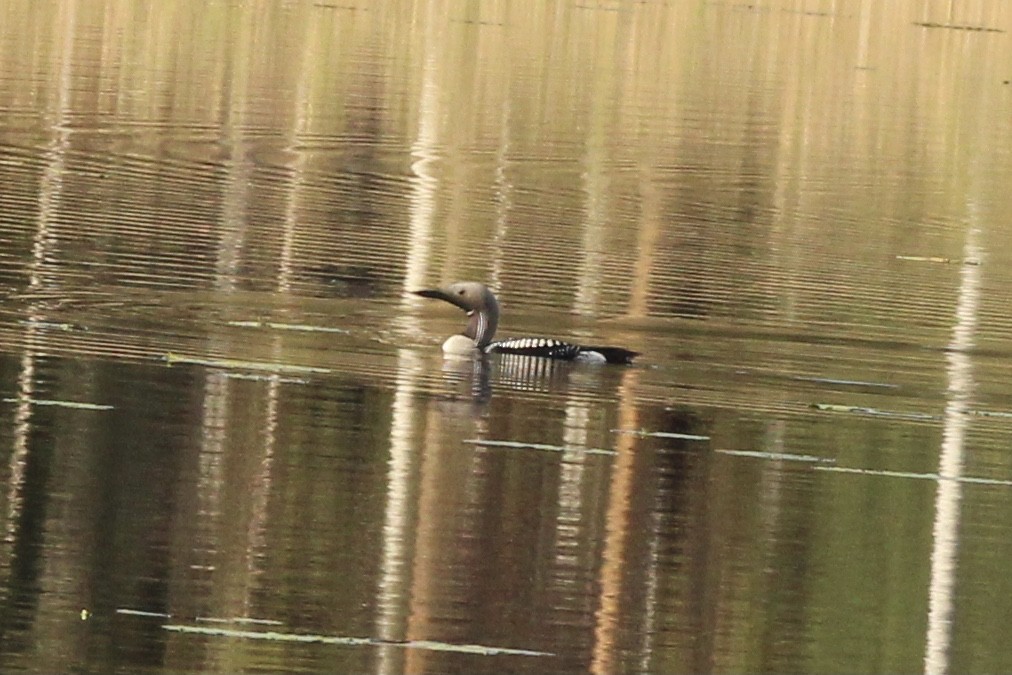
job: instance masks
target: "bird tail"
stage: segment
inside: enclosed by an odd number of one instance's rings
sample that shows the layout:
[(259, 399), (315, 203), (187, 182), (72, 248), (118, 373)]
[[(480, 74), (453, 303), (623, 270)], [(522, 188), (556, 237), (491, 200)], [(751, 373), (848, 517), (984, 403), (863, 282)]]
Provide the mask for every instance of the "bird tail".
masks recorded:
[(582, 346), (582, 351), (591, 351), (601, 354), (606, 359), (607, 363), (620, 364), (631, 364), (634, 358), (640, 354), (638, 352), (618, 347), (604, 346)]

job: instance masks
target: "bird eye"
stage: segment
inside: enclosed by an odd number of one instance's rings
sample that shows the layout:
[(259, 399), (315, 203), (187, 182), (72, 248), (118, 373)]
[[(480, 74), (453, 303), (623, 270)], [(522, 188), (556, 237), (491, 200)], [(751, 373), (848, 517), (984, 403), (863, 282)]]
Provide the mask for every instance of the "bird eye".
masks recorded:
[(463, 289), (459, 289), (458, 291), (458, 295), (463, 295), (465, 294), (465, 290)]

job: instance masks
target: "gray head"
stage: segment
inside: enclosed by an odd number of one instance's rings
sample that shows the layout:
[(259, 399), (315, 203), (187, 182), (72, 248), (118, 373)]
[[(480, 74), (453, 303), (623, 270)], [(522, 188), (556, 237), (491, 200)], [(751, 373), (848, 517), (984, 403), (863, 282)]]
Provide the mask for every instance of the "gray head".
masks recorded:
[(463, 334), (475, 341), (478, 348), (483, 348), (491, 342), (497, 328), (499, 313), (499, 304), (494, 294), (483, 284), (476, 282), (458, 282), (441, 288), (416, 291), (414, 293), (423, 297), (440, 299), (450, 303), (465, 311), (470, 319)]

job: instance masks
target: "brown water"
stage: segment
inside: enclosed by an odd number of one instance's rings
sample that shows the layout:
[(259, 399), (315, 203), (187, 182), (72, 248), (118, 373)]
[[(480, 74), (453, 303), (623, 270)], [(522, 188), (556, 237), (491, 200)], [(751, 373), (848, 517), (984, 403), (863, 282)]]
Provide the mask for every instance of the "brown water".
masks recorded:
[[(1009, 672), (1012, 550), (1012, 197), (1012, 4), (989, 1), (518, 2), (0, 1), (0, 518), (0, 668), (5, 672), (470, 672)], [(619, 344), (643, 353), (633, 367), (597, 367), (518, 358), (443, 362), (438, 344), (464, 325), (460, 312), (408, 292), (461, 278), (488, 282), (504, 302), (500, 333)]]

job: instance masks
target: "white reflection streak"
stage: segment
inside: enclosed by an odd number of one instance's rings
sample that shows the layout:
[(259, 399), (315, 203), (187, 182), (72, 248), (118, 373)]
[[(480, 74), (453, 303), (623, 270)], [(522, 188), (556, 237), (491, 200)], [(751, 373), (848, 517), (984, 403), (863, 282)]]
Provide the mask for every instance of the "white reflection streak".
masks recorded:
[[(71, 64), (76, 32), (76, 2), (66, 3), (67, 13), (61, 29), (65, 39), (62, 46), (52, 138), (45, 155), (47, 161), (40, 181), (38, 225), (33, 239), (31, 263), (28, 272), (27, 295), (34, 298), (28, 308), (26, 333), (18, 380), (18, 400), (14, 421), (14, 446), (9, 462), (7, 506), (5, 515), (4, 542), (11, 543), (16, 539), (17, 521), (22, 509), (25, 474), (29, 452), (29, 439), (31, 432), (31, 401), (35, 388), (37, 341), (36, 323), (45, 319), (46, 262), (57, 258), (56, 237), (53, 226), (57, 219), (63, 191), (63, 178), (66, 168), (66, 155), (70, 142), (70, 130), (66, 123), (68, 114), (72, 71)], [(9, 552), (12, 547), (4, 547), (5, 552)]]
[(660, 588), (658, 570), (661, 558), (660, 544), (662, 519), (660, 509), (655, 508), (650, 512), (650, 540), (646, 569), (645, 590), (645, 600), (643, 606), (643, 628), (639, 664), (640, 672), (650, 672), (650, 661), (654, 651), (654, 641), (657, 631), (657, 618), (658, 592)]
[[(560, 469), (560, 481), (558, 497), (558, 515), (556, 519), (555, 552), (555, 567), (562, 583), (569, 585), (579, 581), (576, 577), (578, 571), (582, 524), (582, 486), (587, 454), (578, 450), (565, 450)], [(584, 403), (572, 403), (567, 406), (563, 440), (567, 448), (587, 448), (587, 427), (589, 420), (588, 406)], [(573, 588), (563, 588), (559, 600), (565, 601), (574, 597)]]
[(872, 9), (870, 4), (872, 0), (862, 0), (859, 12), (860, 22), (858, 44), (857, 67), (862, 68), (866, 68), (871, 65), (868, 60), (870, 28)]
[(227, 376), (221, 372), (209, 372), (205, 378), (202, 412), (201, 448), (198, 461), (199, 480), (198, 515), (216, 520), (221, 510), (221, 491), (224, 481), (224, 456), (229, 407), (229, 384)]
[[(398, 357), (398, 374), (392, 409), (387, 485), (387, 495), (382, 536), (383, 549), (377, 598), (377, 634), (380, 639), (395, 641), (405, 638), (406, 622), (406, 603), (410, 595), (410, 567), (408, 557), (412, 540), (412, 477), (415, 473), (417, 453), (412, 450), (415, 436), (413, 399), (416, 379), (420, 370), (420, 360), (418, 354), (403, 348)], [(377, 673), (400, 673), (403, 669), (403, 651), (390, 646), (383, 646), (378, 649)]]
[(603, 250), (605, 245), (604, 238), (607, 208), (608, 181), (605, 166), (606, 160), (603, 141), (591, 139), (587, 152), (583, 186), (586, 194), (586, 216), (582, 227), (583, 241), (581, 262), (578, 277), (574, 308), (580, 315), (592, 315), (596, 313), (600, 293), (602, 264), (604, 260)]
[[(286, 204), (276, 288), (279, 294), (289, 294), (294, 270), (294, 247), (297, 233), (299, 197), (305, 186), (305, 173), (306, 153), (299, 149), (299, 140), (308, 127), (308, 71), (304, 64), (300, 67), (295, 100), (294, 122), (288, 136), (287, 152), (295, 154), (286, 189)], [(252, 484), (252, 507), (247, 540), (247, 580), (252, 580), (259, 572), (258, 563), (265, 548), (269, 498), (271, 489), (273, 461), (277, 440), (278, 414), (281, 383), (278, 376), (270, 377), (266, 392), (267, 407), (262, 437), (263, 451), (259, 469)], [(272, 361), (281, 363), (285, 344), (279, 334), (272, 341)], [(244, 616), (250, 617), (252, 594), (248, 592), (243, 596)], [(306, 42), (305, 49), (311, 49), (310, 41)]]
[(290, 180), (286, 186), (286, 205), (284, 224), (282, 230), (282, 239), (277, 286), (278, 291), (285, 294), (290, 292), (293, 273), (293, 252), (297, 234), (299, 197), (304, 191), (306, 182), (305, 178), (307, 157), (307, 150), (300, 147), (301, 136), (309, 130), (308, 114), (311, 107), (310, 99), (311, 75), (315, 70), (304, 65), (312, 58), (306, 53), (314, 48), (313, 40), (307, 40), (302, 53), (303, 61), (299, 68), (294, 101), (293, 123), (288, 134), (286, 150), (293, 159), (289, 175)]
[(495, 289), (501, 289), (504, 248), (508, 232), (508, 218), (513, 206), (511, 195), (514, 189), (507, 174), (510, 149), (510, 100), (507, 96), (502, 113), (500, 141), (496, 156), (495, 181), (496, 216), (496, 225), (491, 254), (492, 261), (491, 278), (491, 286)]
[(42, 300), (32, 300), (27, 312), (27, 325), (20, 370), (18, 377), (18, 393), (14, 424), (14, 449), (10, 458), (8, 503), (4, 541), (14, 542), (17, 518), (21, 511), (24, 477), (29, 451), (29, 439), (31, 432), (31, 400), (34, 392), (35, 362), (38, 348), (36, 323), (45, 319), (44, 309), (46, 281), (45, 274), (46, 260), (55, 258), (55, 236), (51, 231), (51, 224), (57, 216), (59, 196), (62, 192), (62, 176), (65, 163), (64, 159), (68, 133), (61, 125), (58, 129), (52, 146), (47, 154), (50, 160), (43, 174), (40, 187), (40, 208), (38, 226), (33, 240), (32, 255), (27, 292), (29, 296), (42, 295)]
[[(956, 322), (947, 353), (948, 399), (943, 422), (943, 435), (938, 474), (941, 478), (938, 482), (931, 559), (928, 625), (924, 664), (925, 674), (947, 673), (952, 629), (953, 597), (957, 557), (961, 483), (955, 479), (962, 475), (965, 433), (968, 419), (966, 412), (973, 387), (972, 364), (968, 351), (973, 345), (980, 291), (980, 265), (964, 265), (961, 271), (960, 290), (955, 313)], [(980, 258), (976, 228), (970, 228), (964, 248), (964, 259), (976, 261)]]
[(408, 317), (407, 311), (418, 306), (420, 299), (409, 291), (420, 289), (425, 281), (431, 257), (431, 233), (434, 214), (438, 181), (432, 174), (431, 167), (438, 159), (437, 147), (438, 125), (438, 89), (432, 75), (431, 58), (424, 70), (420, 107), (420, 113), (418, 137), (412, 147), (412, 186), (410, 206), (409, 246), (403, 288), (401, 317)]
[[(204, 391), (201, 408), (203, 413), (198, 462), (197, 508), (195, 529), (199, 534), (199, 543), (205, 546), (198, 550), (197, 542), (193, 542), (194, 554), (204, 557), (198, 565), (213, 570), (216, 551), (209, 542), (215, 540), (213, 533), (221, 515), (222, 493), (224, 486), (224, 461), (230, 405), (230, 383), (224, 373), (205, 370)], [(241, 103), (242, 96), (232, 95), (226, 108), (226, 118), (222, 126), (222, 142), (232, 151), (223, 164), (227, 179), (223, 195), (220, 223), (221, 231), (215, 258), (214, 290), (225, 296), (235, 291), (247, 218), (245, 205), (249, 203), (250, 163), (242, 160), (244, 145), (242, 136), (236, 131), (241, 128), (245, 110)], [(211, 354), (227, 352), (227, 348), (219, 334), (212, 333), (207, 350)]]
[[(247, 579), (251, 580), (260, 572), (259, 563), (263, 558), (262, 554), (266, 552), (268, 508), (272, 482), (274, 456), (277, 438), (279, 402), (281, 385), (278, 377), (272, 377), (268, 385), (267, 396), (267, 408), (263, 433), (263, 450), (259, 471), (254, 477), (252, 506), (248, 532), (247, 563)], [(244, 597), (244, 617), (252, 616), (252, 593), (247, 592)]]
[[(377, 633), (381, 639), (396, 640), (404, 637), (409, 579), (408, 546), (412, 539), (411, 481), (418, 455), (414, 450), (414, 394), (421, 365), (418, 354), (408, 349), (400, 349), (398, 356), (398, 373), (392, 411), (389, 466), (383, 532), (383, 552), (377, 602), (378, 606)], [(437, 144), (439, 114), (438, 87), (434, 78), (434, 63), (430, 54), (425, 63), (421, 90), (418, 137), (412, 148), (412, 183), (408, 250), (402, 296), (397, 329), (415, 332), (413, 317), (420, 298), (409, 292), (422, 287), (427, 275), (431, 254), (431, 234), (438, 182), (431, 172), (431, 166), (438, 159)], [(393, 673), (402, 671), (403, 650), (381, 646), (378, 656), (377, 673)]]
[[(15, 543), (18, 519), (22, 509), (24, 485), (31, 429), (31, 409), (30, 400), (34, 391), (35, 358), (29, 345), (23, 355), (21, 361), (21, 369), (18, 376), (18, 403), (15, 414), (14, 425), (14, 445), (9, 464), (7, 507), (5, 517), (4, 542), (10, 544)], [(2, 548), (4, 554), (0, 559), (4, 561), (4, 567), (7, 567), (7, 558), (14, 547), (6, 546)], [(29, 326), (29, 331), (35, 330)]]
[[(383, 554), (378, 602), (379, 611), (378, 636), (386, 640), (397, 640), (403, 638), (405, 612), (403, 603), (407, 596), (408, 579), (404, 572), (409, 569), (406, 550), (410, 539), (411, 524), (410, 493), (416, 455), (412, 448), (415, 435), (413, 399), (416, 379), (421, 367), (419, 356), (406, 348), (399, 351), (398, 376), (392, 409), (388, 487), (383, 530)], [(389, 651), (381, 648), (381, 672), (390, 672)]]

